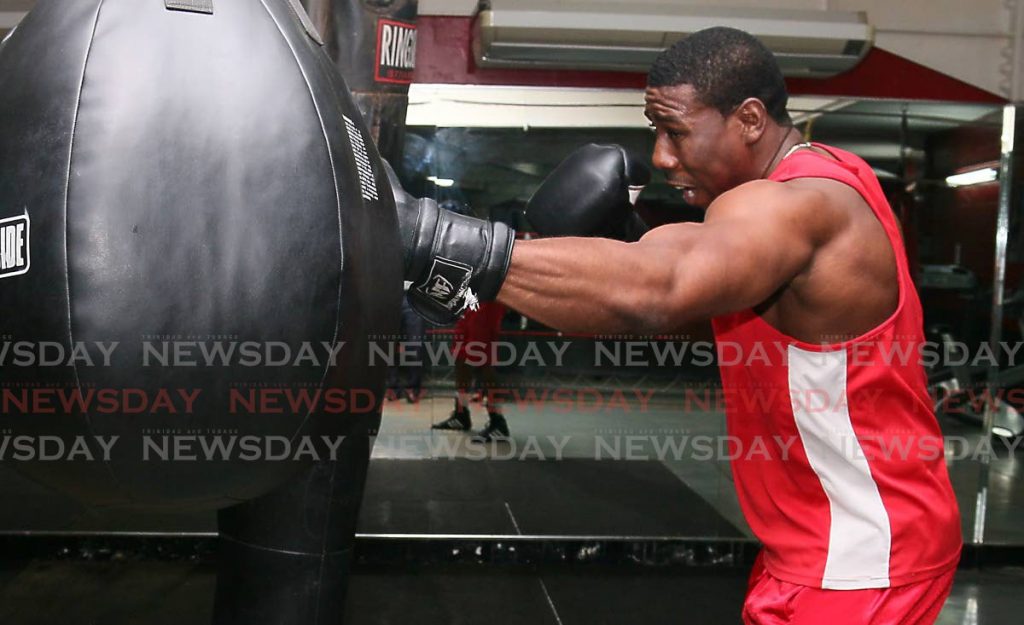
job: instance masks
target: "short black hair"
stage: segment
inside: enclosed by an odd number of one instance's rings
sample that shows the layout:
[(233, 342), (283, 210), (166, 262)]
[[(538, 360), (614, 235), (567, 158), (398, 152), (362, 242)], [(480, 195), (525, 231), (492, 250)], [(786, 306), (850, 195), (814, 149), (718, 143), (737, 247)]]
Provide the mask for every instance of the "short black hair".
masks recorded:
[(723, 116), (729, 114), (748, 98), (757, 98), (764, 104), (770, 116), (779, 124), (788, 125), (791, 121), (787, 108), (788, 94), (781, 71), (771, 51), (757, 38), (743, 31), (725, 27), (713, 27), (692, 34), (682, 39), (660, 54), (648, 74), (648, 87), (666, 87), (687, 84), (692, 86), (703, 103), (720, 111)]

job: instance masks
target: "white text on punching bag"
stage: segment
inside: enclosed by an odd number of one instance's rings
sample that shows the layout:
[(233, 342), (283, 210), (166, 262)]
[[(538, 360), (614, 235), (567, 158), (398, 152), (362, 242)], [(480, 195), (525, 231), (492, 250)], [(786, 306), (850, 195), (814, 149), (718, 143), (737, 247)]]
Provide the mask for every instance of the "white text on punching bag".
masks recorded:
[(8, 277), (22, 274), (28, 271), (29, 265), (29, 251), (28, 247), (30, 222), (27, 214), (23, 216), (0, 220), (0, 278)]

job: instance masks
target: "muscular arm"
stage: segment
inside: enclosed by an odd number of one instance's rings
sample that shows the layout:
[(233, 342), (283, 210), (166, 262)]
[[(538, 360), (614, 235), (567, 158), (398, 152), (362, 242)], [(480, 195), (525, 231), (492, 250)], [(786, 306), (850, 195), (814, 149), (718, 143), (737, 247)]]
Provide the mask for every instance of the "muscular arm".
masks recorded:
[(510, 270), (498, 299), (529, 317), (563, 331), (645, 334), (674, 331), (687, 323), (758, 305), (810, 265), (814, 253), (834, 226), (821, 208), (824, 201), (820, 193), (774, 182), (756, 181), (722, 195), (709, 209), (704, 224), (681, 224), (659, 227), (634, 244), (602, 239), (564, 238), (522, 242), (515, 247)]

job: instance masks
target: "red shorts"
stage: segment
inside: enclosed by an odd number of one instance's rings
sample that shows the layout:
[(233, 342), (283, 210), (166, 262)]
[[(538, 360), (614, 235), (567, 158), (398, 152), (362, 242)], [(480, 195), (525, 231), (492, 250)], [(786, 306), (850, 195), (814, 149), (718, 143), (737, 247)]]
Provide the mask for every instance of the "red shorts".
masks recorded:
[(955, 570), (935, 578), (893, 588), (853, 590), (828, 590), (793, 584), (779, 580), (766, 571), (759, 555), (752, 571), (743, 610), (743, 622), (748, 625), (932, 625), (936, 620), (951, 590)]

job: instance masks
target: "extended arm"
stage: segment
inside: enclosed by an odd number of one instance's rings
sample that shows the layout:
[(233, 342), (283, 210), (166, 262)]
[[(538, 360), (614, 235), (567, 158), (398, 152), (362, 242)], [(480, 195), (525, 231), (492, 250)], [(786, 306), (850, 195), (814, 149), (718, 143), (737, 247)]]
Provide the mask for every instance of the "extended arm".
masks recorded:
[(636, 244), (603, 239), (567, 238), (522, 242), (514, 248), (510, 270), (498, 299), (527, 316), (564, 331), (643, 334), (673, 331), (690, 322), (758, 305), (807, 267), (817, 247), (827, 236), (815, 205), (822, 200), (816, 193), (789, 189), (778, 183), (761, 181), (744, 185), (722, 196), (709, 209), (705, 223), (663, 226), (648, 233)]
[[(667, 225), (649, 232), (634, 244), (603, 238), (568, 237), (512, 243), (512, 233), (502, 225), (441, 212), (431, 201), (411, 198), (393, 181), (406, 256), (406, 279), (412, 283), (408, 294), (415, 309), (437, 323), (453, 321), (478, 299), (497, 299), (524, 314), (563, 331), (643, 334), (672, 332), (689, 323), (760, 304), (810, 265), (816, 249), (831, 236), (823, 193), (794, 184), (756, 180), (722, 195), (709, 207), (704, 224)], [(567, 234), (573, 231), (593, 237), (609, 232), (622, 233), (622, 227), (607, 227), (630, 217), (630, 170), (619, 149), (584, 148), (585, 162), (569, 157), (575, 167), (554, 172), (527, 208), (531, 221), (543, 223), (547, 232)], [(561, 194), (562, 185), (574, 191)]]

